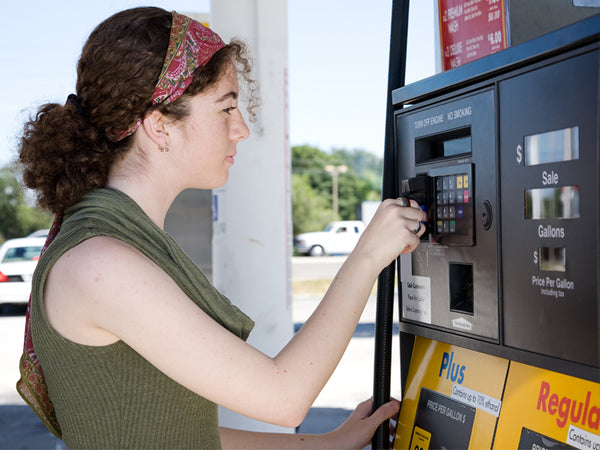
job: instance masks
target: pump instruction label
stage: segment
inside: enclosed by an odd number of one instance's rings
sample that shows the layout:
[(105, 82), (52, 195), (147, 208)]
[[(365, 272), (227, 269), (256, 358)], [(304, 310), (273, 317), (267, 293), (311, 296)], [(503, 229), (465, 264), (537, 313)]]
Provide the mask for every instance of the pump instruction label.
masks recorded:
[(394, 443), (395, 449), (459, 448), (491, 448), (493, 435), (502, 405), (501, 398), (508, 368), (508, 361), (504, 359), (416, 336), (415, 341)]
[(567, 444), (560, 442), (524, 427), (522, 430), (519, 442), (519, 449), (544, 449), (548, 448), (554, 450), (566, 450), (576, 448)]
[(416, 336), (394, 442), (394, 449), (460, 448), (469, 449), (491, 448), (499, 450), (523, 448), (532, 449), (563, 449), (600, 450), (600, 384), (431, 340)]
[(429, 277), (416, 276), (412, 276), (409, 280), (402, 283), (402, 315), (404, 319), (416, 321), (429, 324), (431, 323), (431, 285)]
[[(427, 448), (466, 449), (469, 445), (475, 417), (475, 409), (430, 390), (422, 387), (417, 410), (413, 434), (413, 438), (408, 448)], [(424, 430), (428, 439), (428, 447), (422, 447), (422, 437)]]
[(523, 447), (521, 443), (557, 441), (561, 445), (552, 448), (573, 448), (589, 450), (600, 450), (600, 384), (522, 364), (512, 361), (508, 375), (502, 409), (499, 419), (494, 445), (495, 449), (516, 448), (532, 448), (531, 446)]
[(556, 298), (561, 298), (565, 297), (565, 294), (575, 290), (575, 282), (563, 277), (539, 276), (535, 274), (531, 276), (531, 286), (539, 288), (540, 295)]
[(412, 257), (409, 253), (408, 255), (400, 255), (400, 281), (402, 285), (402, 318), (429, 324), (431, 323), (431, 312), (432, 308), (431, 301), (431, 279), (427, 277), (413, 275), (412, 262)]

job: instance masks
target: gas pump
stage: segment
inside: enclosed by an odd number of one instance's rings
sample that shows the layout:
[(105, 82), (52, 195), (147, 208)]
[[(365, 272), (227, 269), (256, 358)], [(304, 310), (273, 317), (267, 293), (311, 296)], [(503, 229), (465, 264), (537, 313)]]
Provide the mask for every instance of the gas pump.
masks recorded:
[(393, 157), (386, 155), (387, 175), (396, 185), (396, 194), (415, 198), (428, 214), (428, 228), (417, 251), (399, 258), (397, 273), (403, 402), (394, 448), (583, 448), (600, 449), (600, 147), (600, 14), (413, 84), (392, 90)]

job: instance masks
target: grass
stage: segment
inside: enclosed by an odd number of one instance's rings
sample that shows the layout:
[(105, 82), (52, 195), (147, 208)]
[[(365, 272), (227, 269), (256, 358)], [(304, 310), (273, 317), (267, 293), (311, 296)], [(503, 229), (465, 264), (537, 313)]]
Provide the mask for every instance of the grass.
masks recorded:
[(331, 279), (313, 279), (309, 280), (292, 280), (292, 290), (295, 295), (324, 295), (332, 281)]

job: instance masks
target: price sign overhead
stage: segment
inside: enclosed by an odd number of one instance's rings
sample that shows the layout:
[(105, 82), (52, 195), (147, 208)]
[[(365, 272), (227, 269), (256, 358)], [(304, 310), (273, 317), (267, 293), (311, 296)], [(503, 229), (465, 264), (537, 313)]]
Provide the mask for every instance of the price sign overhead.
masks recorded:
[(507, 34), (505, 0), (438, 0), (442, 63), (445, 71), (507, 48)]

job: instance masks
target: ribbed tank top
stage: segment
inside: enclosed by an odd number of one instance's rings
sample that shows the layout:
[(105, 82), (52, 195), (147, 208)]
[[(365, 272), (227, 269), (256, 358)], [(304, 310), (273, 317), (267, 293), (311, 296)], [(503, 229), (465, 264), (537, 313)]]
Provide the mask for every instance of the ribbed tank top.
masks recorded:
[(45, 281), (52, 266), (63, 253), (85, 240), (95, 236), (110, 236), (127, 243), (140, 251), (161, 267), (200, 308), (239, 337), (246, 339), (254, 323), (216, 290), (168, 234), (156, 227), (133, 200), (117, 190), (101, 189), (89, 193), (79, 204), (65, 212), (65, 218), (60, 232), (39, 261), (33, 280), (31, 322), (34, 347), (42, 366), (65, 444), (70, 448), (145, 448), (221, 448), (218, 426), (217, 406), (167, 377), (121, 340), (108, 346), (88, 346), (75, 343), (63, 337), (52, 328), (46, 318), (43, 305), (43, 290)]

